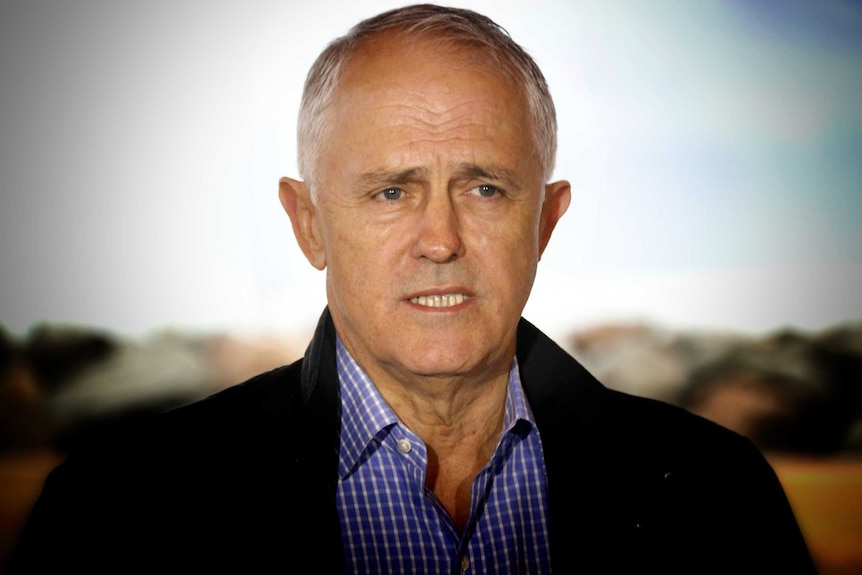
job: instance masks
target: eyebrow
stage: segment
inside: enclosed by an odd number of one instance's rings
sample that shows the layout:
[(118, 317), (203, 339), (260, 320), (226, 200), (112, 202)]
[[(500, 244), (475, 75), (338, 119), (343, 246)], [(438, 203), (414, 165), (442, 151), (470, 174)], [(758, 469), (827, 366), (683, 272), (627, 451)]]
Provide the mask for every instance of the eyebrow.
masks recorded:
[(516, 183), (518, 179), (513, 171), (503, 167), (491, 165), (485, 166), (469, 163), (462, 163), (455, 168), (456, 177), (467, 178), (485, 179)]
[[(359, 179), (361, 185), (371, 187), (390, 184), (392, 185), (405, 184), (412, 181), (420, 180), (428, 176), (429, 169), (420, 167), (416, 167), (403, 170), (380, 170), (362, 174)], [(454, 170), (454, 179), (484, 179), (517, 183), (518, 179), (513, 171), (499, 166), (483, 166), (466, 162), (457, 165)]]
[(403, 184), (420, 179), (427, 174), (428, 169), (416, 167), (398, 171), (382, 170), (362, 174), (359, 179), (361, 185), (368, 187), (374, 187), (387, 184)]

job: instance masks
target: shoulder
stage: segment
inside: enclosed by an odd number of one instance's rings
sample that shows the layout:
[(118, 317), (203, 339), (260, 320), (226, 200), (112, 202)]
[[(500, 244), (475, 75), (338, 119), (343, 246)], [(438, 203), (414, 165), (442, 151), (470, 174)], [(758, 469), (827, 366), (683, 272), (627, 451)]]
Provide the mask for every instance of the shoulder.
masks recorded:
[(675, 456), (693, 459), (700, 453), (749, 452), (754, 448), (746, 438), (682, 408), (665, 402), (629, 394), (606, 387), (570, 354), (529, 323), (522, 319), (519, 328), (518, 358), (522, 381), (543, 438), (553, 442), (562, 437), (566, 445), (576, 444), (621, 453)]
[(583, 400), (596, 405), (585, 407), (590, 416), (566, 429), (539, 430), (544, 444), (552, 446), (550, 453), (546, 451), (549, 473), (557, 483), (565, 480), (566, 489), (554, 492), (566, 516), (582, 516), (586, 530), (571, 534), (573, 538), (585, 538), (598, 559), (618, 547), (609, 541), (641, 550), (644, 564), (666, 565), (665, 572), (679, 572), (721, 549), (725, 554), (715, 560), (715, 572), (733, 572), (750, 565), (752, 572), (812, 573), (810, 557), (781, 483), (766, 457), (748, 438), (676, 406), (603, 388)]
[(748, 439), (737, 433), (678, 406), (657, 400), (633, 395), (610, 389), (603, 389), (604, 400), (597, 403), (596, 411), (591, 419), (590, 427), (594, 427), (597, 433), (611, 437), (627, 437), (626, 442), (686, 453), (690, 455), (707, 450), (715, 454), (714, 449), (721, 447), (747, 448), (751, 443)]
[(296, 397), (299, 388), (302, 359), (294, 363), (265, 372), (203, 398), (158, 414), (128, 424), (117, 430), (118, 436), (102, 438), (110, 444), (119, 440), (134, 443), (140, 441), (151, 443), (160, 438), (169, 438), (172, 443), (184, 439), (204, 441), (208, 437), (213, 441), (222, 441), (233, 435), (242, 435), (250, 430), (289, 414), (295, 405), (291, 400)]
[(142, 514), (157, 509), (186, 504), (190, 501), (212, 499), (249, 487), (253, 477), (269, 477), (276, 473), (274, 466), (284, 459), (271, 456), (288, 453), (292, 435), (284, 429), (291, 422), (292, 399), (298, 386), (301, 363), (297, 362), (265, 373), (183, 406), (118, 426), (69, 452), (62, 463), (51, 472), (46, 483), (46, 492), (55, 500), (57, 492), (84, 495), (107, 516), (111, 514), (111, 501), (121, 502), (127, 513), (131, 508)]
[(763, 455), (749, 439), (736, 432), (675, 405), (610, 389), (599, 384), (587, 387), (566, 402), (553, 404), (553, 409), (543, 408), (545, 426), (539, 419), (539, 429), (543, 439), (550, 449), (565, 451), (576, 445), (583, 460), (612, 473), (634, 476), (642, 474), (662, 475), (672, 470), (687, 470), (712, 481), (727, 472), (744, 472), (771, 475), (771, 469)]
[(153, 567), (168, 561), (199, 565), (233, 560), (265, 562), (276, 559), (268, 551), (283, 550), (284, 541), (296, 535), (297, 514), (304, 502), (296, 502), (296, 493), (305, 492), (310, 505), (323, 499), (319, 494), (309, 495), (305, 472), (298, 472), (293, 451), (308, 439), (293, 428), (302, 404), (299, 397), (301, 361), (263, 374), (210, 396), (162, 414), (135, 421), (76, 448), (49, 475), (25, 527), (17, 553), (21, 565), (53, 563), (63, 557), (64, 566), (104, 564), (134, 556)]
[(180, 474), (190, 477), (204, 475), (232, 462), (251, 461), (263, 452), (279, 448), (273, 442), (286, 440), (286, 435), (277, 431), (290, 420), (298, 402), (292, 401), (299, 387), (301, 360), (293, 364), (274, 369), (195, 401), (171, 410), (120, 424), (70, 451), (53, 475), (67, 477), (86, 477), (88, 482), (98, 475), (118, 481), (140, 483), (148, 480), (152, 486), (171, 481)]
[(748, 438), (678, 406), (608, 388), (592, 376), (577, 360), (538, 331), (522, 329), (519, 333), (530, 337), (519, 355), (523, 383), (537, 422), (549, 471), (561, 472), (574, 455), (602, 485), (648, 483), (660, 478), (672, 476), (696, 486), (723, 484), (727, 487), (736, 486), (741, 489), (754, 478), (766, 489), (774, 489), (777, 483), (773, 470), (763, 455)]

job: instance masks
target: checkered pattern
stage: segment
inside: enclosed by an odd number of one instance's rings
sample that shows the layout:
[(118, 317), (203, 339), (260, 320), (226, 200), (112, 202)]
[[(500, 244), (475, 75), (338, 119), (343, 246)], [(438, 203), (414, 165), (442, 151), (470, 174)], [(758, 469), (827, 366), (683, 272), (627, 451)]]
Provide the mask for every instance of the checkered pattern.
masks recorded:
[(471, 495), (471, 514), (464, 532), (460, 533), (437, 499), (424, 485), (427, 451), (422, 440), (402, 424), (363, 371), (338, 339), (337, 344), (338, 370), (341, 388), (342, 424), (337, 497), (343, 537), (347, 572), (355, 574), (530, 574), (551, 573), (547, 526), (547, 489), (540, 437), (522, 389), (516, 360), (510, 371), (503, 435), (489, 463), (473, 481)]

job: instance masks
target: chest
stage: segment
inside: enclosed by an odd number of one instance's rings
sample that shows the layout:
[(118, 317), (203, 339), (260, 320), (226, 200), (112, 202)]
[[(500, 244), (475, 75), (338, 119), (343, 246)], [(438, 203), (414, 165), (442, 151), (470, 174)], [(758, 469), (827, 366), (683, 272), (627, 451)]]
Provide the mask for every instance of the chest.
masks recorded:
[(547, 518), (547, 492), (540, 445), (528, 437), (513, 436), (501, 442), (490, 461), (468, 480), (462, 476), (457, 488), (443, 492), (453, 494), (461, 516), (452, 517), (451, 510), (452, 500), (443, 501), (427, 484), (428, 454), (422, 441), (400, 430), (375, 446), (339, 480), (336, 496), (348, 572), (416, 572), (459, 573), (464, 566), (469, 566), (471, 572), (522, 573), (549, 573)]

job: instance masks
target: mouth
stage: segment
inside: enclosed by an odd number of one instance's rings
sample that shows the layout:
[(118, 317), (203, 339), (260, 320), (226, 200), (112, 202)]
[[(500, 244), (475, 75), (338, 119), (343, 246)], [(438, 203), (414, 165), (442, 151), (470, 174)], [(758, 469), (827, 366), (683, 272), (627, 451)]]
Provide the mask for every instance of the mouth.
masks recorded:
[(470, 296), (460, 293), (450, 293), (452, 294), (428, 295), (424, 295), (410, 298), (409, 301), (414, 304), (425, 307), (434, 308), (445, 308), (454, 307), (463, 304)]

